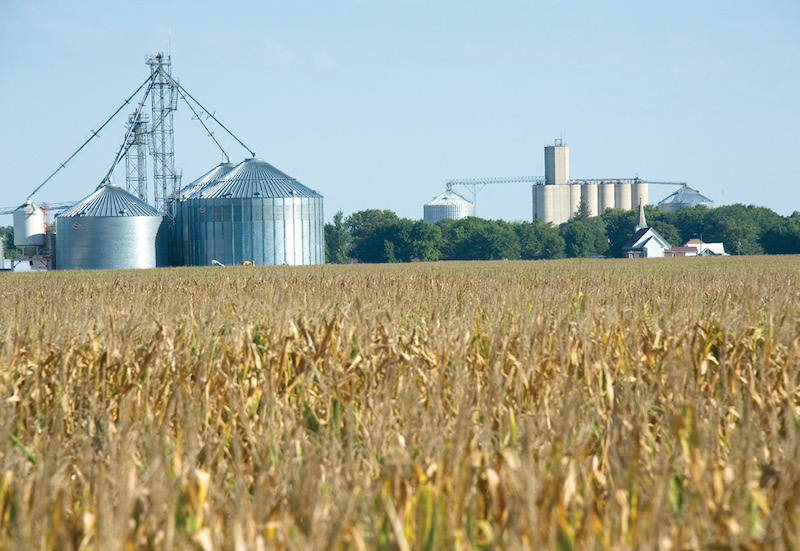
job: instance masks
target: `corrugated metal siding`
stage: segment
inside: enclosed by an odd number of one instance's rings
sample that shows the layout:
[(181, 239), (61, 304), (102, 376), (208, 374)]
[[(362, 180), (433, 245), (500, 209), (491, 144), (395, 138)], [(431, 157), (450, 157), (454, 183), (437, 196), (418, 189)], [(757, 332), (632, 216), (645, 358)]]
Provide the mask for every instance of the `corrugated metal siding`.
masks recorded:
[(190, 265), (190, 242), (187, 200), (207, 186), (213, 183), (233, 169), (235, 165), (231, 163), (221, 163), (182, 189), (178, 196), (178, 202), (175, 206), (175, 218), (171, 225), (170, 241), (171, 265), (177, 265), (186, 266)]
[(92, 269), (118, 269), (151, 268), (167, 265), (167, 230), (161, 215), (155, 216), (81, 217), (56, 217), (57, 238), (56, 243), (57, 270)]
[(324, 232), (323, 201), (321, 197), (294, 198), (200, 199), (192, 200), (188, 214), (191, 238), (189, 249), (190, 265), (210, 265), (213, 259), (227, 265), (250, 261), (257, 265), (308, 264), (324, 264)]

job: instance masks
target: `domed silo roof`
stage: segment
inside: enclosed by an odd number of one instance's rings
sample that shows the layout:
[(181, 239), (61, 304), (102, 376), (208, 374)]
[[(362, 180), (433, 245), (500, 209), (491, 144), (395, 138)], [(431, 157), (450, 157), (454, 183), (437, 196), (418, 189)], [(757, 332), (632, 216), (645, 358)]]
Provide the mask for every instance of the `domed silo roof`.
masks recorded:
[(244, 161), (225, 174), (217, 178), (216, 182), (195, 193), (192, 197), (209, 199), (218, 198), (251, 198), (255, 197), (268, 198), (313, 197), (322, 197), (315, 191), (310, 189), (270, 164), (258, 158), (252, 158)]
[(225, 162), (216, 166), (182, 189), (177, 198), (182, 201), (187, 199), (197, 191), (212, 182), (214, 182), (232, 170), (236, 166), (230, 162)]
[(713, 201), (699, 193), (698, 191), (683, 184), (681, 188), (660, 202), (658, 206), (660, 210), (669, 211), (674, 211), (682, 207), (692, 207), (698, 205), (703, 205), (713, 209)]
[(103, 185), (95, 190), (92, 194), (60, 213), (58, 217), (64, 218), (79, 217), (122, 217), (145, 216), (162, 216), (156, 209), (123, 189), (115, 185)]
[(253, 158), (239, 163), (236, 167), (195, 192), (188, 198), (186, 213), (189, 219), (189, 264), (194, 265), (210, 265), (214, 259), (224, 264), (238, 264), (248, 261), (258, 265), (303, 264), (324, 264), (324, 235), (323, 196), (261, 159)]
[(58, 269), (111, 269), (148, 268), (167, 265), (167, 238), (162, 215), (151, 206), (116, 185), (104, 185), (82, 200), (56, 216), (56, 258)]
[(475, 205), (471, 202), (455, 192), (449, 190), (437, 196), (423, 206), (424, 221), (434, 224), (443, 219), (451, 219), (456, 220), (467, 217), (475, 216)]

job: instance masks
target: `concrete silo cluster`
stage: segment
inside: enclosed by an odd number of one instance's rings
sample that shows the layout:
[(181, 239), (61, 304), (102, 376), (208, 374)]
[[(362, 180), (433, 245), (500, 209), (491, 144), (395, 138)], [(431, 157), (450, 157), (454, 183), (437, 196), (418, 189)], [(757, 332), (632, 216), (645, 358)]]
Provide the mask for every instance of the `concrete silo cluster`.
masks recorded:
[[(487, 185), (532, 184), (532, 220), (557, 225), (567, 222), (579, 212), (582, 206), (587, 216), (599, 216), (610, 208), (631, 210), (650, 202), (650, 186), (655, 185), (682, 186), (681, 190), (670, 196), (658, 205), (663, 209), (671, 209), (698, 204), (712, 205), (711, 201), (704, 197), (681, 182), (664, 182), (641, 179), (637, 176), (633, 178), (570, 179), (569, 148), (560, 140), (544, 147), (545, 176), (480, 177), (448, 180), (446, 184), (447, 191), (424, 205), (424, 220), (434, 224), (443, 218), (458, 219), (476, 215), (476, 200), (478, 192)], [(471, 192), (472, 202), (452, 191), (454, 186), (464, 186)]]
[(532, 185), (533, 210), (533, 219), (558, 225), (572, 218), (584, 203), (588, 216), (596, 216), (602, 214), (607, 208), (619, 208), (628, 210), (649, 202), (649, 183), (636, 178), (630, 179), (601, 179), (569, 180), (569, 148), (558, 140), (554, 145), (545, 146), (545, 174), (544, 183)]

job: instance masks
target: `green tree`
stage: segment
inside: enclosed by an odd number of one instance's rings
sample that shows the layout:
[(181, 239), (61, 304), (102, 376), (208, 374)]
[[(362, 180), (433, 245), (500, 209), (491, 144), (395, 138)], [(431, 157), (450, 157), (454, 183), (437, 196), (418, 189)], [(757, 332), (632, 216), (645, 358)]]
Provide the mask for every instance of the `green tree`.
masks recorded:
[(438, 260), (442, 257), (446, 244), (442, 234), (442, 230), (439, 226), (433, 225), (423, 221), (417, 221), (412, 224), (409, 234), (409, 243), (408, 260), (416, 258), (422, 261), (434, 261)]
[(414, 259), (433, 261), (440, 259), (447, 244), (443, 238), (441, 228), (423, 221), (415, 221), (404, 218), (398, 218), (396, 214), (388, 210), (368, 210), (354, 213), (347, 219), (347, 227), (352, 239), (351, 251), (353, 256), (363, 262), (377, 263), (390, 262), (408, 262)]
[(550, 223), (544, 224), (538, 221), (532, 223), (528, 222), (522, 222), (512, 223), (511, 226), (518, 238), (520, 243), (520, 258), (525, 259), (550, 258), (559, 258), (564, 256), (564, 241), (559, 234), (558, 229)]
[(565, 243), (565, 252), (567, 257), (588, 257), (594, 250), (595, 241), (596, 237), (593, 229), (583, 222), (578, 220), (574, 220), (560, 225), (560, 233)]
[(762, 239), (765, 249), (768, 254), (800, 254), (800, 213), (795, 212), (789, 217), (781, 220), (780, 223), (775, 225), (766, 231)]
[(550, 224), (542, 226), (541, 234), (543, 258), (550, 259), (563, 258), (565, 255), (565, 242), (559, 233), (558, 228)]
[(581, 222), (592, 230), (593, 234), (593, 252), (599, 255), (605, 254), (609, 248), (609, 241), (604, 220), (603, 217), (594, 217), (586, 218)]
[(393, 241), (386, 239), (384, 242), (384, 249), (381, 261), (387, 263), (394, 263), (398, 261), (395, 255), (395, 246)]
[(343, 220), (343, 213), (341, 210), (334, 215), (333, 224), (325, 224), (324, 228), (325, 242), (325, 258), (327, 263), (342, 264), (350, 262), (349, 249), (350, 251), (351, 236)]
[(715, 208), (708, 214), (706, 230), (704, 234), (704, 240), (708, 242), (723, 242), (726, 251), (732, 254), (763, 254), (763, 249), (760, 243), (759, 227), (748, 208), (740, 204), (735, 204)]
[(559, 227), (559, 232), (565, 242), (565, 249), (567, 256), (588, 256), (593, 253), (601, 255), (607, 252), (609, 248), (609, 240), (606, 231), (606, 225), (602, 217), (587, 217), (584, 212), (584, 218), (577, 216)]
[(590, 213), (589, 206), (587, 198), (582, 196), (579, 207), (572, 219), (574, 220), (583, 221), (587, 220), (591, 218)]
[(698, 205), (693, 207), (683, 207), (672, 213), (672, 223), (676, 228), (680, 236), (679, 243), (672, 245), (682, 245), (691, 239), (696, 238), (702, 238), (706, 230), (707, 223), (706, 219), (712, 210), (704, 205)]
[(633, 236), (638, 214), (634, 211), (630, 211), (614, 208), (605, 211), (601, 217), (604, 221), (609, 244), (609, 248), (605, 254), (609, 257), (622, 258), (622, 246)]
[(5, 258), (9, 259), (20, 258), (22, 257), (22, 253), (15, 247), (13, 226), (6, 226), (4, 227), (0, 227), (0, 236), (3, 240)]
[[(394, 261), (394, 251), (388, 249), (385, 243), (387, 241), (394, 243), (394, 237), (399, 219), (395, 213), (389, 210), (373, 210), (354, 212), (347, 218), (347, 226), (352, 238), (352, 256), (362, 262), (375, 263)], [(387, 257), (387, 253), (392, 253), (391, 257)]]
[(457, 226), (459, 221), (451, 219), (443, 219), (436, 223), (436, 226), (440, 228), (442, 238), (444, 243), (441, 250), (442, 258), (453, 258), (453, 253), (454, 231)]
[(458, 220), (451, 228), (452, 250), (452, 258), (464, 260), (483, 260), (516, 259), (520, 258), (520, 242), (511, 225), (503, 221), (485, 220), (473, 217)]

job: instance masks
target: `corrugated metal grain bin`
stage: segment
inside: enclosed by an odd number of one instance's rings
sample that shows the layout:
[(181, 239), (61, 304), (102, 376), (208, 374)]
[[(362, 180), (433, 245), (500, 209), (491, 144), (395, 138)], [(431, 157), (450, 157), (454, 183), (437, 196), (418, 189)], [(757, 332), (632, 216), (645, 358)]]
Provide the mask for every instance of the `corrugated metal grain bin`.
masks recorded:
[(167, 232), (163, 216), (152, 207), (126, 191), (114, 185), (104, 185), (75, 205), (64, 211), (56, 217), (56, 252), (57, 270), (150, 268), (167, 265)]
[(661, 211), (675, 211), (682, 207), (693, 207), (699, 205), (703, 205), (712, 209), (714, 205), (713, 201), (699, 193), (698, 191), (685, 185), (657, 204)]
[(423, 210), (424, 221), (434, 224), (443, 219), (451, 219), (455, 220), (475, 216), (475, 205), (471, 202), (460, 195), (452, 191), (446, 191), (424, 205)]
[(195, 194), (210, 184), (215, 184), (217, 180), (232, 170), (235, 165), (229, 161), (218, 165), (182, 189), (178, 195), (175, 213), (175, 219), (171, 227), (170, 265), (177, 266), (191, 266), (190, 251), (190, 242), (189, 213), (188, 198)]
[(324, 264), (324, 230), (323, 197), (263, 160), (254, 158), (244, 161), (228, 172), (194, 193), (187, 200), (183, 214), (188, 221), (190, 265), (201, 266), (211, 265), (213, 259), (228, 266), (248, 261), (258, 265), (281, 265)]

